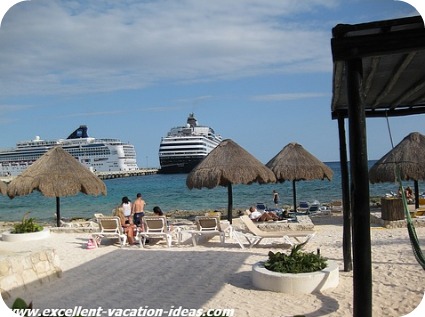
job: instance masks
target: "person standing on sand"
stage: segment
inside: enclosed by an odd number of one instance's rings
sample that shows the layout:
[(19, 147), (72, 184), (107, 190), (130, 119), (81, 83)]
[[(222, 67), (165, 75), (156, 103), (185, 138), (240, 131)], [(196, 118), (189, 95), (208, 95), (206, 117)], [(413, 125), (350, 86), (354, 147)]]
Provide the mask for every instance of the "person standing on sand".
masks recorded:
[(275, 204), (276, 208), (278, 206), (279, 200), (279, 195), (276, 190), (273, 190), (273, 200)]
[(131, 216), (132, 210), (132, 206), (130, 201), (127, 196), (125, 196), (122, 198), (122, 202), (120, 208), (121, 206), (123, 210), (123, 214), (127, 219)]
[(133, 221), (136, 226), (140, 226), (141, 224), (141, 220), (144, 215), (144, 208), (146, 204), (146, 203), (142, 198), (142, 197), (141, 193), (137, 193), (136, 198), (132, 206)]

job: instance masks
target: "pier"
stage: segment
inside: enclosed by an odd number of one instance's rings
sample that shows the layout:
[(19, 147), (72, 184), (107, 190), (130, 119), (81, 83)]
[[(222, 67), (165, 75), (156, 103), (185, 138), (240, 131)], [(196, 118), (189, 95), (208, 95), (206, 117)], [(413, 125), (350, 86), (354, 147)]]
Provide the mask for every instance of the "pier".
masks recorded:
[[(122, 178), (127, 177), (140, 176), (157, 174), (158, 173), (158, 169), (154, 168), (143, 168), (145, 169), (140, 169), (128, 171), (116, 171), (98, 172), (94, 172), (94, 174), (103, 180), (108, 179)], [(0, 175), (0, 181), (2, 181), (6, 183), (8, 183), (13, 180), (17, 176), (5, 176), (1, 177)]]
[(158, 170), (159, 169), (151, 168), (144, 168), (146, 169), (142, 169), (127, 171), (118, 171), (98, 172), (94, 172), (94, 174), (103, 180), (107, 179), (111, 179), (127, 177), (140, 176), (148, 175), (157, 174)]

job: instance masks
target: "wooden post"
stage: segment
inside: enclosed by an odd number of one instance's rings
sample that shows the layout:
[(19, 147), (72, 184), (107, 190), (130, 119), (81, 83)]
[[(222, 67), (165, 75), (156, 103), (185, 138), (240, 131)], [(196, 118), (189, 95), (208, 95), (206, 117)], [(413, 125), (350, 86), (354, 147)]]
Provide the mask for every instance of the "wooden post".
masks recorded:
[(351, 59), (345, 62), (347, 77), (347, 89), (349, 128), (351, 176), (351, 206), (353, 225), (353, 317), (372, 317), (372, 279), (371, 256), (370, 220), (369, 181), (366, 134), (366, 126), (365, 109), (362, 100), (362, 59)]
[(406, 219), (405, 218), (403, 202), (401, 198), (381, 198), (381, 218), (384, 220), (393, 221)]
[(344, 118), (340, 113), (338, 116), (338, 121), (340, 156), (341, 177), (342, 195), (343, 223), (343, 253), (344, 271), (348, 272), (352, 270), (351, 237), (351, 212), (350, 208), (349, 185), (349, 174), (348, 170), (347, 149), (345, 133)]
[(230, 224), (232, 224), (232, 220), (233, 202), (232, 184), (233, 183), (229, 183), (228, 186), (228, 220)]
[(420, 197), (419, 193), (419, 189), (418, 180), (414, 180), (414, 186), (415, 202), (415, 209), (418, 209), (419, 207), (419, 197)]

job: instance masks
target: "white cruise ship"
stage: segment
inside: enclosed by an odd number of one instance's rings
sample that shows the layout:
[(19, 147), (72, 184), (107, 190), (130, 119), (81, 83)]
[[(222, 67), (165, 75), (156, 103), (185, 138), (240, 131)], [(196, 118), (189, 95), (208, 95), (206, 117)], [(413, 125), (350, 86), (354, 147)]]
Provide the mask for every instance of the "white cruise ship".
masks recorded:
[(103, 172), (114, 171), (126, 171), (137, 170), (136, 153), (133, 145), (124, 143), (117, 139), (99, 139), (87, 136), (87, 126), (82, 125), (66, 138), (52, 141), (46, 141), (37, 136), (34, 140), (18, 142), (15, 148), (0, 150), (0, 176), (13, 176), (18, 175), (50, 149), (55, 146), (60, 146), (88, 168), (93, 171)]
[(186, 125), (172, 128), (165, 137), (162, 137), (159, 149), (159, 159), (161, 167), (159, 173), (188, 173), (204, 158), (222, 141), (222, 136), (215, 134), (213, 129), (207, 126), (203, 126), (199, 125), (193, 113), (190, 113)]

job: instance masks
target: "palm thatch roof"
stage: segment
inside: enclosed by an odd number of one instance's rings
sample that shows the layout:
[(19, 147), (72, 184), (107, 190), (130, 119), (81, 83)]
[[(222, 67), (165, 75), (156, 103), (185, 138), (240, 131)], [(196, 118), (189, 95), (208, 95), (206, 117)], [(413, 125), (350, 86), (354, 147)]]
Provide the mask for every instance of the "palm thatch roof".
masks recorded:
[(186, 184), (189, 189), (197, 188), (200, 189), (204, 187), (211, 189), (217, 186), (226, 186), (228, 189), (228, 220), (232, 222), (233, 197), (232, 194), (232, 184), (250, 184), (257, 182), (261, 184), (265, 183), (276, 182), (276, 178), (272, 171), (244, 149), (236, 143), (230, 139), (224, 140), (199, 163), (189, 174), (186, 180)]
[(0, 181), (0, 193), (4, 195), (7, 195), (7, 187), (6, 183), (5, 183), (2, 181)]
[(297, 203), (296, 202), (296, 192), (295, 181), (305, 180), (324, 179), (332, 180), (333, 174), (333, 170), (302, 147), (302, 145), (293, 142), (288, 144), (266, 164), (273, 172), (275, 174), (277, 181), (282, 182), (288, 180), (293, 182), (293, 198), (294, 210), (296, 210)]
[(59, 226), (60, 217), (59, 204), (59, 197), (76, 195), (80, 192), (92, 195), (106, 195), (106, 187), (103, 181), (101, 180), (89, 170), (81, 164), (71, 155), (60, 147), (55, 147), (44, 154), (23, 172), (10, 182), (8, 186), (7, 193), (10, 198), (29, 194), (36, 190), (40, 191), (44, 196), (57, 198), (57, 221)]
[(396, 182), (396, 176), (395, 169), (397, 165), (400, 169), (400, 175), (402, 180), (425, 180), (425, 136), (417, 132), (413, 132), (407, 136), (396, 146), (373, 165), (369, 171), (370, 183), (389, 182)]
[(305, 149), (299, 143), (289, 143), (275, 156), (266, 164), (274, 173), (278, 181), (282, 182), (286, 180), (296, 180), (294, 181), (304, 180), (325, 179), (332, 180), (333, 174), (332, 169), (318, 159)]
[(228, 184), (250, 184), (254, 182), (263, 183), (275, 182), (276, 179), (272, 171), (239, 145), (230, 139), (225, 139), (199, 164), (194, 168), (188, 176), (186, 182), (189, 189), (195, 188), (199, 189), (205, 187), (210, 189), (219, 186), (228, 186)]
[(59, 197), (76, 195), (80, 192), (86, 194), (95, 195), (106, 194), (106, 187), (103, 181), (101, 180), (89, 170), (81, 164), (71, 155), (60, 147), (55, 147), (42, 156), (30, 166), (21, 174), (11, 181), (8, 187), (8, 195), (12, 198), (29, 194), (35, 190), (40, 191), (44, 196), (51, 197)]
[[(414, 180), (415, 197), (419, 197), (419, 193), (418, 180), (425, 180), (425, 136), (417, 132), (413, 132), (407, 136), (397, 145), (373, 165), (369, 171), (369, 179), (371, 183), (388, 182), (397, 182), (396, 166), (399, 170), (401, 180)], [(415, 199), (415, 207), (419, 209), (419, 200)]]

